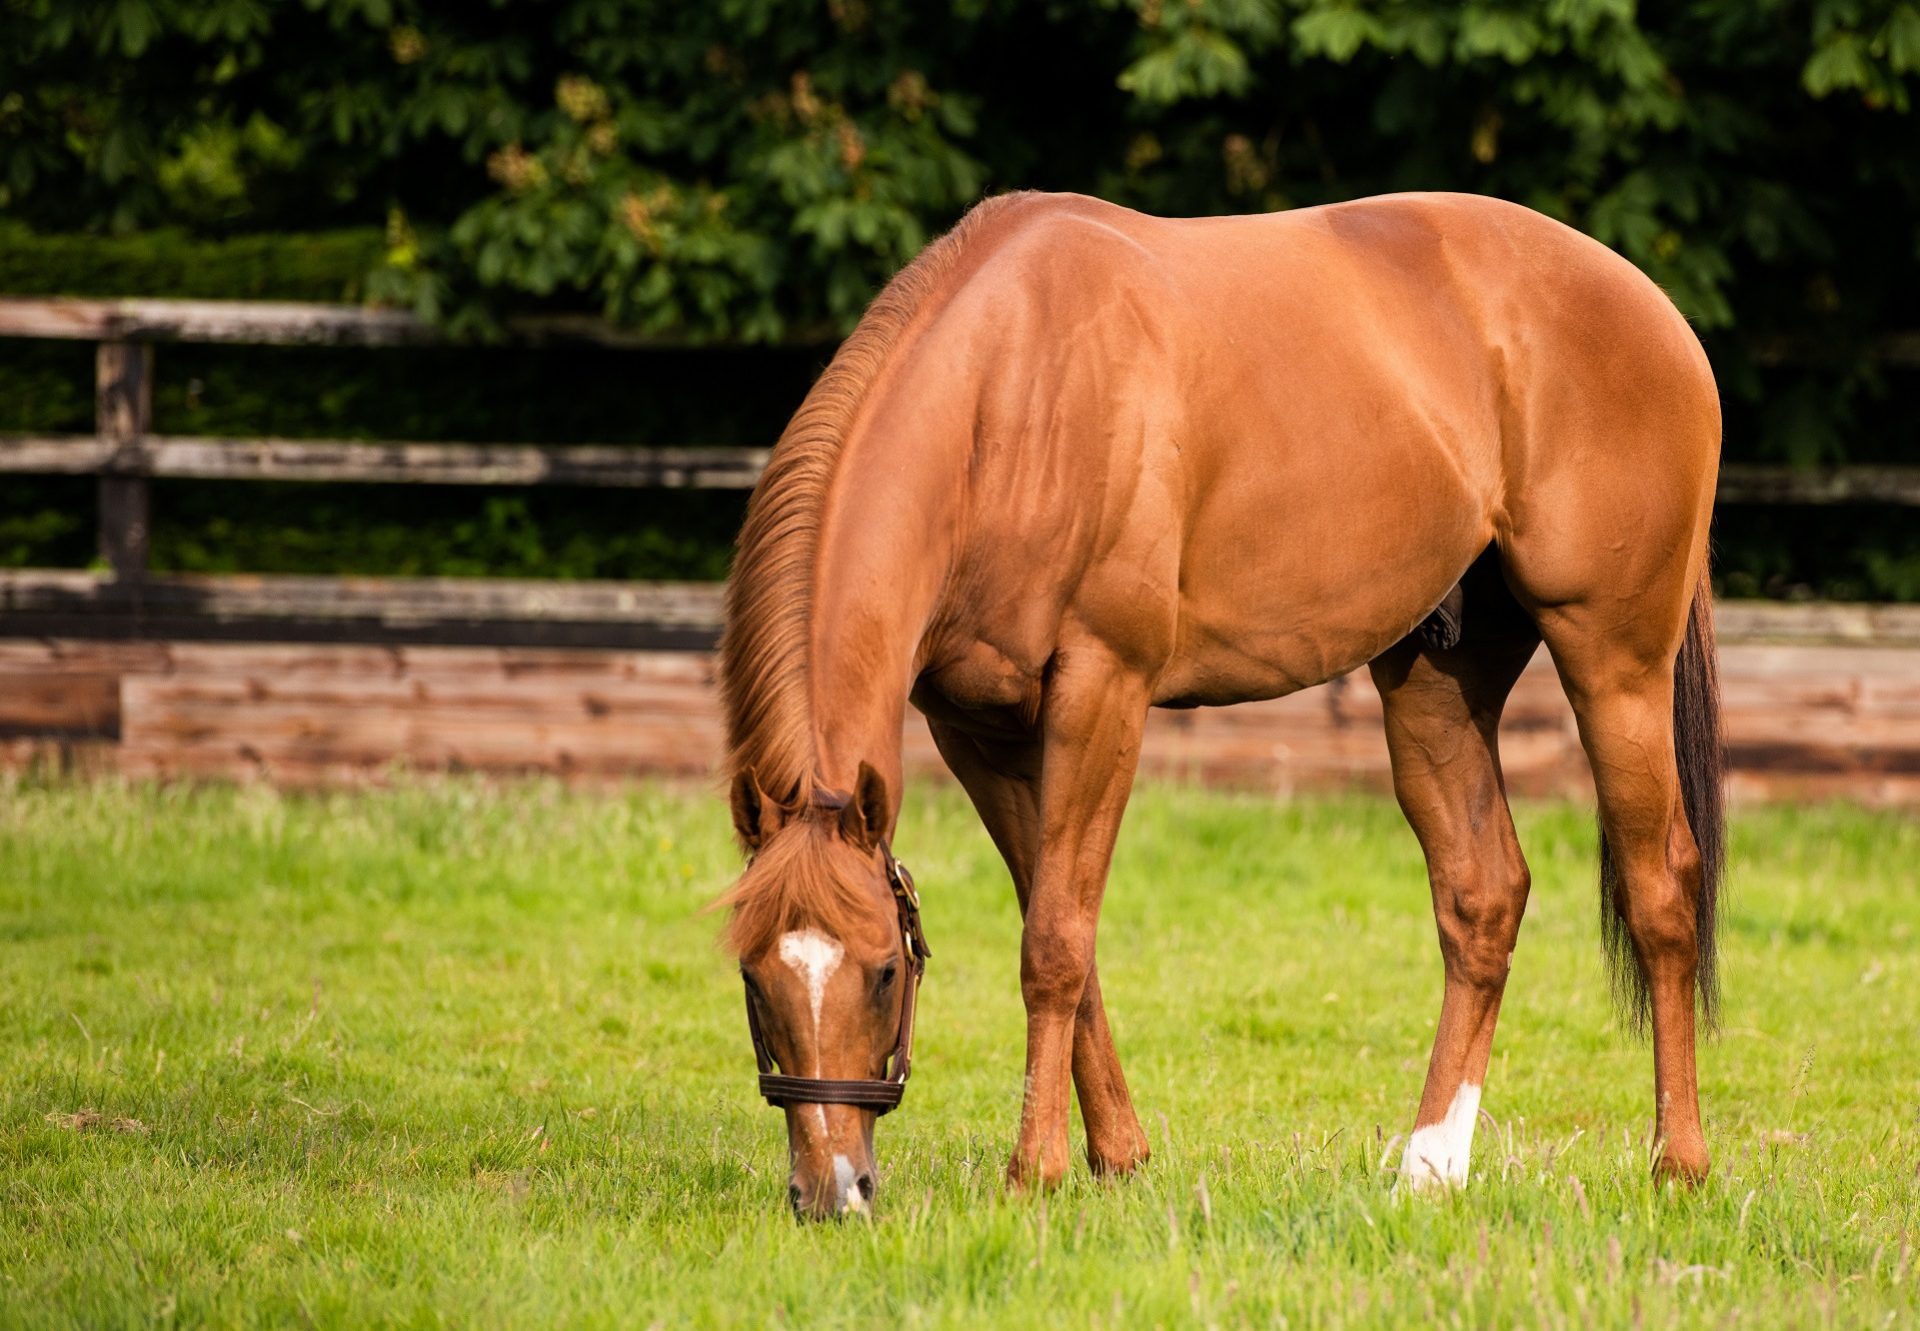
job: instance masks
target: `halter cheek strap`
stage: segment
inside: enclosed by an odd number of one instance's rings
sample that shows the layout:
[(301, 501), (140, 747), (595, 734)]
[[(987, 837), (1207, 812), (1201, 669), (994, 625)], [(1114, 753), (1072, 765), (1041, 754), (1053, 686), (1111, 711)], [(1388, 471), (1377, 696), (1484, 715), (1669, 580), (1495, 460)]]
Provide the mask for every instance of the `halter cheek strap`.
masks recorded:
[[(919, 903), (911, 875), (892, 852), (884, 836), (877, 843), (896, 905), (907, 970), (896, 1040), (883, 1077), (864, 1079), (829, 1079), (782, 1075), (766, 1041), (751, 987), (746, 987), (745, 997), (749, 1029), (759, 1073), (759, 1090), (770, 1105), (783, 1108), (795, 1104), (844, 1104), (872, 1110), (882, 1116), (900, 1103), (910, 1071), (918, 988), (930, 954), (921, 925)], [(847, 797), (822, 794), (813, 799), (818, 808), (840, 809)]]

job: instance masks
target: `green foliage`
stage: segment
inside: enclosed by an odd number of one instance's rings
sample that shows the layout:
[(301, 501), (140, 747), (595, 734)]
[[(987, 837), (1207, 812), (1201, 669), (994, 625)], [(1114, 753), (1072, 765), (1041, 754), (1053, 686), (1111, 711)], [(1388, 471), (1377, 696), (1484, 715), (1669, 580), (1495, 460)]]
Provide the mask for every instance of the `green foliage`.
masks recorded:
[(369, 229), (313, 234), (253, 235), (209, 239), (172, 229), (123, 235), (37, 234), (16, 223), (0, 223), (0, 292), (7, 294), (111, 297), (158, 295), (185, 298), (356, 301), (364, 295), (368, 276), (386, 252), (383, 232)]
[(468, 327), (485, 327), (504, 303), (583, 300), (636, 327), (729, 340), (763, 340), (852, 321), (875, 286), (984, 190), (1026, 185), (1087, 188), (1126, 202), (1187, 214), (1278, 207), (1390, 188), (1460, 188), (1515, 197), (1589, 230), (1645, 267), (1703, 327), (1861, 337), (1886, 324), (1888, 263), (1911, 263), (1920, 196), (1910, 93), (1920, 69), (1920, 7), (1909, 0), (1767, 0), (1735, 7), (1700, 0), (1648, 10), (1622, 0), (1054, 0), (1039, 6), (1007, 0), (836, 0), (819, 7), (750, 0), (696, 6), (658, 0), (318, 1), (270, 6), (251, 0), (21, 0), (0, 21), (0, 206), (45, 230), (94, 232), (181, 225), (208, 232), (338, 224), (385, 226), (388, 250), (372, 289)]
[[(1459, 189), (1510, 197), (1572, 223), (1620, 250), (1662, 284), (1705, 336), (1728, 404), (1728, 458), (1809, 464), (1904, 459), (1915, 433), (1914, 373), (1877, 364), (1875, 343), (1913, 324), (1908, 277), (1920, 252), (1920, 170), (1913, 91), (1920, 76), (1920, 4), (1910, 0), (1687, 0), (1657, 7), (1616, 0), (834, 0), (809, 6), (750, 0), (17, 0), (0, 7), (0, 290), (372, 299), (403, 304), (481, 337), (516, 308), (586, 308), (647, 331), (730, 344), (813, 338), (847, 328), (884, 278), (984, 192), (1019, 187), (1082, 190), (1164, 214), (1278, 209), (1398, 189)], [(223, 427), (250, 434), (304, 411), (309, 433), (382, 432), (347, 408), (382, 396), (335, 377), (317, 394), (275, 378), (253, 393), (254, 419), (227, 393)], [(1782, 565), (1784, 544), (1756, 546), (1742, 583), (1914, 587), (1912, 535), (1831, 575)], [(86, 400), (31, 368), (24, 398), (0, 363), (0, 401), (37, 420), (78, 415)], [(555, 438), (526, 406), (500, 409), (492, 437)], [(778, 416), (742, 433), (717, 425), (703, 437), (734, 443), (772, 438)], [(389, 437), (445, 437), (426, 411)], [(529, 400), (570, 414), (550, 385), (529, 385)], [(726, 389), (699, 404), (731, 425)]]
[(81, 342), (0, 340), (0, 430), (33, 433), (91, 433), (96, 426), (94, 347)]
[(71, 549), (85, 522), (84, 513), (73, 506), (40, 508), (26, 511), (0, 512), (0, 567), (26, 567), (44, 563), (43, 554), (50, 550)]
[[(155, 568), (189, 573), (263, 572), (429, 576), (484, 576), (718, 581), (726, 575), (731, 542), (740, 518), (737, 494), (531, 490), (518, 493), (438, 487), (425, 494), (414, 488), (247, 484), (242, 494), (233, 487), (177, 483), (160, 486), (156, 496), (151, 555)], [(0, 560), (4, 560), (6, 528), (0, 524)], [(48, 545), (65, 533), (55, 530), (44, 537)]]
[(0, 114), (0, 203), (46, 229), (117, 230), (175, 223), (215, 229), (382, 219), (390, 244), (373, 289), (464, 327), (484, 327), (502, 297), (588, 299), (612, 317), (645, 328), (736, 340), (766, 340), (822, 322), (848, 325), (876, 286), (983, 189), (984, 171), (955, 141), (974, 130), (970, 96), (931, 84), (921, 67), (939, 61), (939, 29), (910, 4), (850, 0), (817, 15), (758, 0), (710, 6), (635, 0), (575, 0), (562, 4), (423, 4), (321, 0), (278, 6), (131, 0), (72, 5), (39, 0), (0, 15)]
[(1732, 827), (1740, 893), (1724, 942), (1730, 1021), (1699, 1062), (1715, 1174), (1698, 1192), (1665, 1192), (1646, 1179), (1652, 1057), (1612, 1028), (1593, 915), (1593, 820), (1567, 805), (1519, 810), (1535, 885), (1501, 1020), (1467, 1189), (1416, 1199), (1392, 1191), (1393, 1165), (1417, 1099), (1442, 983), (1418, 844), (1387, 800), (1284, 802), (1148, 786), (1131, 803), (1099, 932), (1101, 984), (1154, 1158), (1132, 1179), (1095, 1182), (1083, 1166), (1047, 1198), (1008, 1198), (1000, 1181), (1018, 1117), (1022, 1041), (1016, 904), (999, 858), (957, 790), (909, 790), (896, 843), (921, 881), (936, 956), (922, 994), (913, 1089), (876, 1132), (881, 1179), (874, 1222), (800, 1228), (785, 1214), (785, 1131), (755, 1095), (738, 979), (698, 910), (739, 867), (720, 800), (651, 788), (591, 797), (543, 783), (411, 783), (383, 792), (287, 797), (262, 788), (12, 782), (0, 786), (0, 1060), (0, 1322), (8, 1326), (247, 1326), (1398, 1327), (1912, 1326), (1920, 1313), (1912, 1014), (1920, 1005), (1915, 820), (1850, 808), (1746, 810)]
[[(1909, 0), (1698, 0), (1649, 10), (1621, 0), (1054, 0), (1038, 5), (1006, 0), (835, 0), (819, 8), (750, 0), (696, 6), (657, 0), (314, 0), (271, 6), (248, 0), (21, 0), (0, 17), (0, 209), (46, 234), (187, 228), (196, 234), (355, 227), (316, 271), (249, 274), (245, 248), (205, 253), (150, 291), (295, 289), (402, 301), (463, 330), (484, 332), (515, 304), (585, 305), (646, 330), (737, 343), (847, 328), (877, 285), (983, 191), (1019, 186), (1082, 189), (1161, 212), (1202, 213), (1286, 207), (1396, 188), (1458, 188), (1516, 198), (1586, 229), (1642, 265), (1708, 333), (1724, 380), (1750, 396), (1750, 348), (1783, 340), (1833, 351), (1806, 429), (1769, 429), (1763, 453), (1803, 458), (1833, 451), (1820, 441), (1866, 392), (1869, 344), (1908, 317), (1885, 275), (1909, 269), (1920, 242), (1920, 171), (1910, 93), (1920, 69), (1920, 7)], [(99, 286), (105, 260), (49, 250), (17, 230), (1, 234), (0, 287)]]
[[(1109, 193), (1134, 192), (1165, 207), (1278, 207), (1394, 188), (1461, 188), (1515, 198), (1589, 231), (1645, 268), (1703, 329), (1806, 330), (1814, 322), (1856, 338), (1893, 317), (1875, 267), (1912, 250), (1919, 191), (1906, 93), (1916, 67), (1908, 33), (1920, 14), (1912, 5), (1683, 5), (1646, 13), (1627, 3), (1439, 4), (1296, 0), (1283, 4), (1174, 4), (1137, 0), (1141, 29), (1126, 86), (1169, 111), (1154, 115), (1149, 167), (1109, 181)], [(1192, 163), (1219, 160), (1226, 180), (1198, 200)], [(1877, 221), (1862, 215), (1866, 195), (1893, 210)], [(1268, 75), (1256, 91), (1236, 71), (1250, 68)]]

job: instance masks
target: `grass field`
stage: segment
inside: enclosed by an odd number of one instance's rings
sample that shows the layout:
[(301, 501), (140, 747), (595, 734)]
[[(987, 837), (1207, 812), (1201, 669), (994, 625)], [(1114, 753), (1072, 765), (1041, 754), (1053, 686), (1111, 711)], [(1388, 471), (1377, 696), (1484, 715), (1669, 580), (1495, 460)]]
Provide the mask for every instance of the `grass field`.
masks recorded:
[(1014, 904), (1000, 865), (959, 795), (917, 791), (896, 840), (922, 884), (933, 948), (911, 1093), (878, 1134), (883, 1177), (876, 1222), (800, 1228), (787, 1216), (780, 1117), (757, 1103), (737, 979), (698, 909), (733, 871), (723, 809), (704, 792), (576, 796), (549, 786), (436, 785), (354, 796), (24, 783), (0, 790), (0, 1325), (1007, 1325), (1912, 1326), (1920, 1315), (1920, 824), (1840, 808), (1739, 813), (1725, 945), (1727, 1032), (1703, 1056), (1703, 1093), (1717, 1172), (1698, 1193), (1665, 1193), (1646, 1179), (1651, 1056), (1612, 1027), (1600, 961), (1588, 816), (1560, 805), (1521, 811), (1536, 883), (1488, 1083), (1471, 1187), (1433, 1200), (1395, 1195), (1390, 1168), (1416, 1099), (1439, 994), (1439, 966), (1416, 848), (1391, 804), (1362, 800), (1283, 804), (1158, 787), (1136, 796), (1109, 893), (1101, 940), (1102, 980), (1155, 1159), (1118, 1186), (1075, 1177), (1044, 1200), (1002, 1195), (1022, 1069)]

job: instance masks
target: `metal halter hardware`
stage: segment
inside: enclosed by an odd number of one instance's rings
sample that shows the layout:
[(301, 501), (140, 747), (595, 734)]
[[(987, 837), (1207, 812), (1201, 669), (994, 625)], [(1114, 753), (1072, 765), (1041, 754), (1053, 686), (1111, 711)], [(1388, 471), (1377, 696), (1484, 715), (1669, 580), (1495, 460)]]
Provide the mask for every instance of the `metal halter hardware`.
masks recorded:
[[(911, 1055), (918, 988), (930, 953), (921, 926), (918, 899), (910, 873), (893, 854), (885, 837), (877, 841), (896, 905), (899, 929), (905, 948), (907, 974), (896, 1040), (884, 1078), (832, 1079), (798, 1077), (780, 1074), (763, 1032), (750, 984), (745, 993), (748, 1022), (758, 1068), (760, 1092), (770, 1105), (783, 1108), (793, 1104), (841, 1104), (870, 1109), (882, 1116), (900, 1103), (911, 1068)], [(846, 797), (821, 793), (811, 801), (817, 807), (833, 810), (845, 807)]]

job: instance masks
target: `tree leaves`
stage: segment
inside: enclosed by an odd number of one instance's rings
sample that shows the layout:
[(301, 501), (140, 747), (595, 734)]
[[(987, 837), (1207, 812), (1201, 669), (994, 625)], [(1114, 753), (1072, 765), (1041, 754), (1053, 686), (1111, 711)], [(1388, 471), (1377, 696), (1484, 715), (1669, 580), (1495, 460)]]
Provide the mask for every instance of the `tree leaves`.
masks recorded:
[(0, 206), (41, 229), (307, 229), (405, 220), (406, 237), (372, 288), (464, 326), (485, 326), (516, 301), (586, 305), (636, 326), (707, 338), (772, 337), (825, 324), (847, 327), (884, 279), (985, 190), (1031, 184), (1085, 189), (1159, 211), (1191, 213), (1278, 207), (1394, 188), (1461, 188), (1515, 197), (1595, 233), (1654, 275), (1703, 329), (1780, 320), (1871, 321), (1886, 301), (1873, 267), (1910, 260), (1914, 242), (1896, 220), (1920, 213), (1908, 95), (1920, 68), (1920, 6), (1910, 0), (1838, 0), (1729, 6), (1694, 0), (1650, 10), (1624, 0), (1018, 0), (863, 0), (816, 9), (752, 0), (692, 6), (659, 0), (304, 0), (297, 5), (255, 0), (23, 0), (0, 15)]

